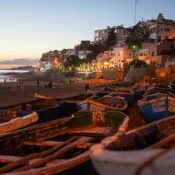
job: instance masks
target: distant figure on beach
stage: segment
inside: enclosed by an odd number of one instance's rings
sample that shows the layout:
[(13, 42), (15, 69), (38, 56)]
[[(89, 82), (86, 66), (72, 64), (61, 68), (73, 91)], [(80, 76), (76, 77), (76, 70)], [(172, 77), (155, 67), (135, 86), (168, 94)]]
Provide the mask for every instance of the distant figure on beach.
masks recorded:
[(108, 88), (105, 84), (103, 91), (106, 92), (108, 91)]
[(52, 88), (53, 86), (52, 82), (49, 83), (49, 88)]
[(17, 83), (22, 83), (24, 81), (21, 79), (17, 79)]
[(40, 84), (40, 81), (38, 79), (37, 81), (37, 86), (41, 85)]
[(52, 82), (48, 82), (50, 83), (47, 85), (45, 85), (45, 88), (52, 88), (53, 86)]
[(6, 77), (4, 80), (4, 83), (6, 83)]
[(89, 84), (85, 84), (85, 90), (87, 93), (90, 87)]

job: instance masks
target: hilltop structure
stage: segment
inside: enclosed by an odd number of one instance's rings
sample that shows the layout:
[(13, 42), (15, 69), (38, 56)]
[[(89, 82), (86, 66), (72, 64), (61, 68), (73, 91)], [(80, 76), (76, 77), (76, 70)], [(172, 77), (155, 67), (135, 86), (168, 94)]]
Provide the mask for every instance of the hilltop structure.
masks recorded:
[[(126, 28), (122, 25), (112, 27), (108, 27), (105, 29), (94, 30), (94, 41), (84, 40), (78, 45), (73, 48), (65, 49), (61, 51), (56, 50), (48, 52), (43, 54), (40, 60), (41, 70), (58, 69), (58, 70), (64, 68), (64, 63), (68, 60), (70, 63), (78, 60), (79, 67), (76, 67), (77, 71), (102, 72), (101, 75), (105, 71), (112, 71), (117, 74), (122, 72), (124, 72), (125, 66), (129, 64), (135, 59), (143, 61), (148, 65), (153, 65), (157, 68), (162, 67), (169, 65), (175, 65), (175, 21), (170, 19), (166, 19), (161, 12), (156, 19), (146, 20), (139, 21), (136, 25)], [(113, 77), (117, 77), (117, 75)]]

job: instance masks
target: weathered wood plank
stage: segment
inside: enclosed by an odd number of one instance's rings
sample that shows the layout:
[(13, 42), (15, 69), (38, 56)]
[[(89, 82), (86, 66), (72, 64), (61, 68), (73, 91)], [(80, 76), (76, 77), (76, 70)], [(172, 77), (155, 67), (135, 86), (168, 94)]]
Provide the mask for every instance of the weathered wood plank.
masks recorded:
[(46, 166), (50, 167), (56, 165), (61, 164), (59, 163), (63, 163), (67, 161), (66, 159), (54, 159), (54, 160), (47, 163), (46, 162)]
[[(37, 168), (32, 168), (26, 171), (16, 172), (12, 172), (8, 174), (13, 175), (38, 175), (45, 174), (50, 175), (61, 172), (63, 171), (79, 165), (87, 161), (88, 159), (89, 161), (89, 151), (85, 151), (87, 152), (81, 154), (77, 156), (72, 158), (65, 161), (54, 161), (56, 162), (51, 164), (47, 163), (50, 166), (45, 166)], [(56, 158), (55, 160), (57, 160)]]
[(58, 150), (62, 147), (68, 144), (77, 138), (75, 137), (72, 138), (65, 142), (62, 143), (64, 144), (56, 146), (49, 149), (40, 153), (34, 153), (21, 158), (21, 159), (18, 160), (14, 162), (10, 163), (9, 164), (4, 166), (1, 169), (0, 167), (0, 172), (1, 174), (11, 170), (19, 166), (20, 165), (21, 165), (30, 160), (37, 158), (41, 158), (49, 155)]
[(0, 123), (0, 134), (9, 133), (7, 132), (13, 131), (22, 127), (24, 127), (33, 123), (37, 121), (38, 119), (38, 114), (36, 112), (32, 112), (34, 113), (27, 115), (23, 117), (18, 117), (13, 119), (9, 121), (4, 123)]
[(22, 158), (23, 157), (16, 156), (2, 155), (0, 155), (0, 162), (3, 163), (9, 163), (14, 162)]
[(72, 131), (67, 134), (77, 136), (82, 136), (97, 137), (105, 137), (109, 135), (111, 133), (112, 129), (110, 126), (109, 128), (103, 127), (95, 127), (93, 128), (92, 128), (84, 130), (80, 130)]
[(48, 146), (53, 147), (54, 146), (61, 145), (64, 143), (60, 141), (51, 141), (47, 140), (49, 141), (35, 142), (31, 142), (27, 141), (29, 142), (24, 142), (24, 145), (33, 146)]
[(45, 164), (46, 163), (55, 159), (61, 156), (65, 153), (71, 150), (79, 145), (81, 145), (89, 142), (93, 139), (89, 137), (80, 137), (80, 138), (68, 145), (59, 150), (48, 156), (43, 158), (43, 159), (33, 163), (33, 164), (22, 166), (24, 167), (19, 168), (16, 170), (15, 171), (15, 172), (26, 171), (30, 169), (36, 168), (40, 166)]

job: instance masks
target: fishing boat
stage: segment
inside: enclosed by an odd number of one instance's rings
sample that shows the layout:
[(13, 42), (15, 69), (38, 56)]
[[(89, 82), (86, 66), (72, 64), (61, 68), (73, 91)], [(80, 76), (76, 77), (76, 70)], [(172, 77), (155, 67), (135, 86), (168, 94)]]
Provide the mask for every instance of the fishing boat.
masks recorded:
[(143, 88), (138, 88), (133, 90), (134, 92), (134, 99), (137, 100), (142, 99), (145, 92), (145, 89)]
[(169, 175), (173, 175), (175, 170), (174, 162), (175, 151), (171, 149), (170, 151), (166, 149), (168, 144), (173, 143), (171, 146), (175, 143), (175, 114), (173, 116), (153, 122), (145, 126), (127, 132), (126, 134), (118, 133), (110, 137), (105, 138), (101, 143), (93, 146), (90, 150), (90, 154), (93, 165), (98, 173), (101, 175), (114, 175), (118, 174), (131, 175), (163, 175), (167, 174)]
[[(70, 175), (77, 174), (77, 167), (79, 174), (89, 174), (90, 169), (86, 162), (90, 163), (89, 158), (89, 149), (93, 144), (98, 143), (103, 139), (108, 136), (120, 132), (125, 133), (128, 125), (129, 117), (123, 113), (114, 111), (103, 113), (93, 113), (88, 111), (84, 111), (75, 113), (72, 117), (68, 117), (57, 120), (52, 121), (38, 125), (29, 127), (25, 129), (2, 135), (0, 135), (0, 165), (0, 174), (5, 174), (18, 175), (29, 174), (36, 175), (47, 174), (47, 175), (59, 173), (62, 174), (70, 172)], [(82, 169), (85, 163), (87, 169)]]
[(86, 94), (88, 93), (82, 94), (81, 94), (69, 97), (64, 98), (60, 98), (48, 96), (37, 93), (34, 93), (34, 97), (36, 100), (47, 99), (51, 100), (50, 99), (52, 100), (63, 101), (63, 100), (65, 101), (69, 100), (70, 101), (82, 101), (92, 96), (92, 94)]
[(94, 95), (98, 97), (103, 97), (110, 94), (111, 93), (117, 91), (117, 90), (118, 89), (114, 88), (107, 86), (105, 86), (98, 91), (92, 94), (96, 94)]
[(139, 110), (141, 115), (145, 121), (149, 123), (150, 122), (158, 120), (171, 115), (174, 114), (175, 114), (175, 98), (172, 94), (171, 96), (167, 94), (160, 93), (156, 93), (154, 94), (145, 96), (144, 98), (138, 101)]
[(133, 105), (134, 101), (134, 93), (131, 89), (125, 88), (114, 88), (106, 86), (104, 87), (99, 91), (92, 93), (94, 94), (98, 97), (104, 97), (105, 95), (118, 96), (122, 97), (127, 101), (128, 105), (129, 106)]
[(174, 80), (171, 84), (172, 92), (175, 93), (175, 82)]
[(126, 113), (128, 113), (128, 105), (126, 101), (123, 97), (113, 96), (108, 95), (100, 98), (95, 96), (85, 100), (79, 103), (78, 104), (79, 110), (84, 111), (89, 110), (93, 112), (99, 112), (116, 111), (120, 111)]
[(151, 86), (147, 88), (144, 94), (144, 96), (153, 94), (158, 93), (171, 94), (172, 92), (172, 87), (168, 85), (164, 84), (166, 85), (162, 84), (157, 85)]
[(19, 103), (14, 105), (6, 106), (0, 108), (0, 123), (6, 122), (14, 118), (18, 117), (22, 117), (33, 113), (33, 112), (37, 112), (38, 116), (38, 119), (35, 124), (39, 124), (45, 122), (57, 119), (68, 115), (78, 111), (78, 107), (76, 103), (64, 101), (64, 100), (48, 99), (38, 99), (40, 100), (36, 100), (28, 101), (23, 103)]
[(134, 103), (134, 92), (130, 89), (126, 89), (120, 88), (122, 89), (118, 89), (118, 91), (113, 92), (109, 95), (114, 96), (118, 96), (122, 97), (127, 101), (128, 105), (128, 106), (132, 106)]
[(0, 134), (2, 134), (14, 131), (15, 130), (26, 127), (32, 124), (37, 122), (38, 118), (38, 114), (36, 112), (32, 112), (34, 113), (21, 117), (17, 117), (6, 122), (0, 123)]

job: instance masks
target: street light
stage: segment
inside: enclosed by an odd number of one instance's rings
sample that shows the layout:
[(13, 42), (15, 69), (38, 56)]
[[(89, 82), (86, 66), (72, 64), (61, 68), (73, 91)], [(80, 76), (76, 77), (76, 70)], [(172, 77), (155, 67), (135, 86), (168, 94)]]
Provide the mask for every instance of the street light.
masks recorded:
[(134, 53), (135, 52), (138, 50), (138, 47), (135, 45), (132, 45), (131, 49)]
[(135, 59), (135, 53), (138, 49), (137, 45), (133, 45), (131, 46), (131, 50), (133, 53), (133, 59)]

